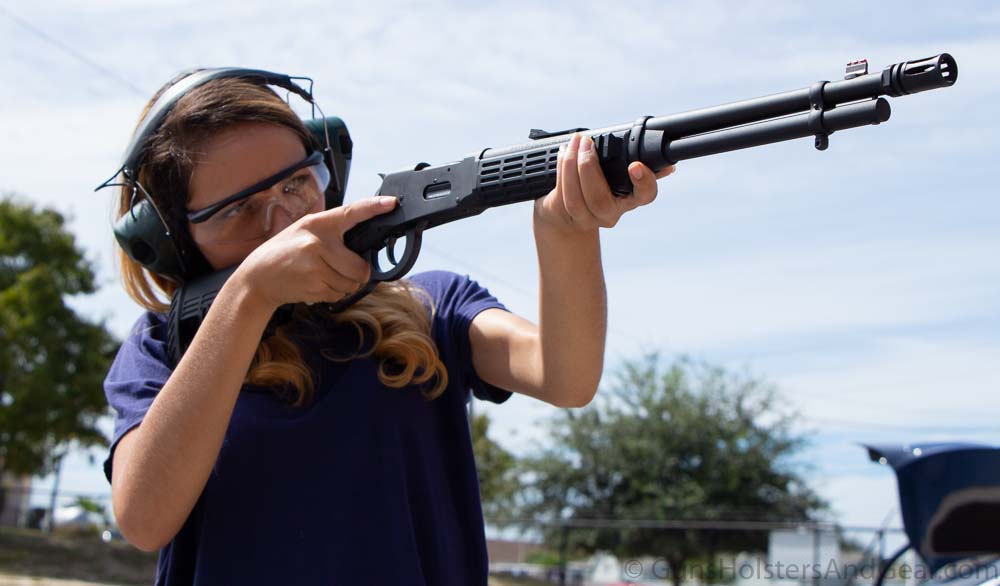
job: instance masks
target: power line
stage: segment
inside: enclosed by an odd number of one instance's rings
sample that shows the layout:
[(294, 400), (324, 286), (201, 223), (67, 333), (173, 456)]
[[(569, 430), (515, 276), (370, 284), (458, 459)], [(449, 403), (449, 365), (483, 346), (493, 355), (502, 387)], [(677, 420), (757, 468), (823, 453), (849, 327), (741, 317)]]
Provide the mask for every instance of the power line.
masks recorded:
[(810, 529), (824, 531), (836, 531), (902, 533), (904, 529), (895, 527), (855, 526), (826, 522), (808, 521), (698, 520), (625, 519), (575, 518), (546, 520), (527, 518), (486, 518), (485, 522), (497, 525), (514, 525), (583, 528), (602, 528), (623, 529), (636, 528), (659, 529), (734, 530)]
[[(0, 490), (10, 495), (41, 495), (47, 497), (52, 494), (52, 487), (40, 486), (36, 486), (0, 485)], [(84, 498), (94, 500), (107, 500), (111, 498), (111, 490), (109, 486), (107, 492), (98, 493), (92, 492), (84, 492), (58, 489), (58, 495), (64, 500), (67, 498)]]
[[(907, 424), (891, 424), (805, 415), (801, 416), (818, 424), (837, 426), (843, 428), (867, 431), (883, 429), (895, 431), (919, 431), (925, 433), (950, 433), (959, 432), (979, 434), (998, 432), (1000, 428), (985, 425), (977, 427), (970, 427), (966, 425), (937, 425), (931, 426)], [(465, 261), (425, 243), (424, 248), (468, 270), (482, 275), (527, 298), (537, 299), (535, 295), (525, 289), (506, 280), (472, 265)], [(876, 403), (859, 401), (855, 399), (846, 399), (848, 404), (881, 412), (905, 412), (916, 415), (916, 411), (908, 410), (897, 405), (880, 405)], [(647, 346), (634, 337), (609, 325), (608, 331), (632, 342), (638, 347)], [(795, 391), (794, 396), (804, 395), (808, 397), (843, 401), (844, 397), (831, 397), (808, 391)]]
[[(991, 433), (1000, 430), (995, 426), (970, 427), (963, 425), (947, 426), (949, 425), (926, 426), (907, 424), (888, 424), (864, 421), (802, 415), (803, 418), (817, 423), (867, 431), (880, 428), (896, 431), (919, 431), (927, 433), (949, 433), (959, 431), (967, 433)], [(426, 244), (422, 246), (437, 255), (472, 272), (483, 275), (487, 278), (527, 298), (536, 299), (536, 296), (525, 289), (487, 271), (481, 269), (436, 247)], [(849, 404), (877, 411), (894, 412), (900, 411), (899, 406), (889, 405), (880, 405), (868, 402), (860, 402), (855, 399), (847, 399)], [(614, 328), (609, 325), (607, 330), (631, 341), (640, 347), (645, 346), (632, 336)], [(795, 391), (795, 395), (803, 395), (814, 398), (830, 399), (831, 397), (814, 392)], [(834, 398), (842, 401), (842, 396)], [(907, 412), (915, 414), (916, 410)]]
[(806, 418), (818, 423), (831, 425), (849, 429), (855, 429), (863, 431), (878, 431), (882, 429), (890, 431), (903, 431), (911, 433), (917, 432), (924, 433), (945, 433), (986, 434), (990, 433), (1000, 435), (1000, 427), (993, 425), (985, 425), (973, 426), (958, 424), (929, 425), (897, 423), (872, 422), (815, 416), (805, 416)]
[[(425, 243), (423, 247), (453, 263), (461, 266), (472, 273), (482, 275), (494, 282), (498, 283), (511, 290), (537, 303), (538, 301), (537, 295), (496, 275), (483, 270), (479, 267), (474, 267), (469, 263), (441, 250), (438, 248)], [(644, 344), (629, 334), (611, 326), (609, 323), (607, 327), (608, 332), (619, 336), (635, 344), (639, 347), (643, 347)]]
[(0, 5), (0, 12), (6, 16), (18, 25), (55, 47), (64, 52), (110, 79), (118, 83), (140, 97), (147, 98), (151, 93), (140, 88), (127, 79), (121, 76), (63, 42), (47, 33), (23, 18), (11, 12), (4, 6)]
[[(151, 93), (137, 86), (127, 79), (51, 35), (0, 4), (0, 12), (21, 27), (111, 80), (116, 82), (138, 96), (144, 98), (148, 97)], [(816, 422), (851, 427), (868, 429), (876, 427), (911, 430), (917, 428), (931, 433), (961, 431), (976, 433), (986, 433), (993, 430), (985, 428), (949, 427), (932, 428), (913, 426), (894, 426), (885, 424), (804, 416)], [(537, 302), (537, 295), (479, 267), (474, 267), (468, 263), (436, 247), (425, 244), (425, 248), (453, 263), (479, 274), (484, 275), (491, 280), (502, 285), (508, 289)], [(633, 343), (638, 347), (645, 347), (644, 343), (631, 335), (608, 324), (607, 331)], [(858, 405), (876, 409), (884, 409), (869, 403)]]
[[(148, 97), (150, 93), (137, 87), (125, 78), (48, 34), (36, 26), (19, 16), (0, 6), (0, 11), (16, 23), (37, 36), (111, 79), (121, 84), (140, 97)], [(452, 262), (483, 275), (513, 291), (517, 292), (527, 298), (533, 298), (537, 299), (535, 295), (522, 288), (477, 267), (472, 267), (467, 263), (435, 247), (425, 244), (423, 247)], [(642, 347), (640, 341), (621, 331), (609, 325), (608, 331), (624, 338)]]

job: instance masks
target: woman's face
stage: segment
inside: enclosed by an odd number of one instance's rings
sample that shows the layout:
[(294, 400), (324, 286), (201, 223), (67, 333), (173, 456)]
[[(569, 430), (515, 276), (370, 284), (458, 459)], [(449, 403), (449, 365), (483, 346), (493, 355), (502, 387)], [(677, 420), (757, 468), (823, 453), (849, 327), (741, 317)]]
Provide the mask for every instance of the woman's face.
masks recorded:
[[(201, 210), (302, 161), (308, 154), (298, 135), (288, 128), (272, 124), (254, 122), (238, 125), (213, 136), (204, 143), (192, 174), (190, 185), (190, 199), (187, 204), (188, 211)], [(231, 242), (218, 242), (209, 237), (209, 222), (188, 224), (192, 236), (207, 261), (217, 270), (238, 264), (260, 244), (298, 219), (279, 206), (273, 206), (264, 236)], [(304, 213), (321, 212), (326, 206), (321, 196), (313, 207)]]

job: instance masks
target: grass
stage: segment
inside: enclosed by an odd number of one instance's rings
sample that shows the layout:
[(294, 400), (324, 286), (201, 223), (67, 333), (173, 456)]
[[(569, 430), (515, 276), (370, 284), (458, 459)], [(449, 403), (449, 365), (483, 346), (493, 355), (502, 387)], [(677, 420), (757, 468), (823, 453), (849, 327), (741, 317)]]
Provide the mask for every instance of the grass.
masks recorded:
[(524, 577), (523, 578), (489, 576), (489, 586), (551, 586), (552, 583)]
[[(44, 578), (70, 579), (126, 586), (146, 586), (154, 582), (157, 554), (143, 552), (126, 543), (118, 542), (104, 543), (96, 533), (58, 533), (51, 535), (43, 531), (0, 527), (0, 574), (6, 574)], [(490, 576), (489, 586), (527, 586), (544, 585), (549, 583), (523, 578), (499, 577)]]
[(125, 543), (120, 542), (104, 543), (96, 533), (62, 533), (50, 534), (37, 530), (0, 527), (0, 573), (50, 578), (71, 579), (127, 585), (148, 585), (154, 581), (157, 554), (143, 552)]

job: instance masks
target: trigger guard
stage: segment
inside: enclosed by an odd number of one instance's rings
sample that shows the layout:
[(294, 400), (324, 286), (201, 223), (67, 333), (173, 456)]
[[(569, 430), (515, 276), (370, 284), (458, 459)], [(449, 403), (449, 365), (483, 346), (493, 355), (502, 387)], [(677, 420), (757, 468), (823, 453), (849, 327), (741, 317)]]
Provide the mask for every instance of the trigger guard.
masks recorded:
[[(406, 245), (400, 263), (396, 264), (389, 271), (383, 271), (378, 263), (378, 253), (380, 249), (367, 251), (366, 256), (372, 270), (370, 280), (375, 281), (390, 281), (399, 279), (407, 273), (413, 267), (419, 254), (422, 239), (423, 223), (422, 224), (409, 229), (404, 234), (406, 238)], [(395, 261), (394, 252), (388, 252), (391, 260)], [(386, 240), (391, 240), (394, 246), (396, 236)]]

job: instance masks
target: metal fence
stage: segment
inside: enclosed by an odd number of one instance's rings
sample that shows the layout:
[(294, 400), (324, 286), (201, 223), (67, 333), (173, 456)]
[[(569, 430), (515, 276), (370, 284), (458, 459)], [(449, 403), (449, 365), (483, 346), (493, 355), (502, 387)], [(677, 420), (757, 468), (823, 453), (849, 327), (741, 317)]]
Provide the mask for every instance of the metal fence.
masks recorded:
[[(537, 542), (543, 531), (558, 538), (546, 544), (551, 552), (558, 553), (558, 564), (519, 563), (491, 558), (491, 571), (499, 575), (522, 576), (560, 585), (570, 584), (579, 586), (625, 582), (647, 584), (673, 584), (673, 575), (669, 561), (673, 552), (651, 551), (642, 555), (616, 556), (611, 552), (594, 554), (586, 559), (570, 560), (569, 544), (574, 531), (595, 529), (661, 532), (759, 532), (767, 547), (759, 551), (723, 552), (702, 552), (682, 569), (681, 582), (686, 585), (718, 583), (740, 586), (761, 586), (799, 584), (803, 586), (868, 586), (874, 583), (883, 566), (883, 561), (906, 539), (901, 528), (884, 526), (855, 526), (818, 522), (784, 521), (665, 520), (623, 519), (573, 519), (544, 521), (535, 519), (486, 519), (490, 527), (516, 527), (518, 533)], [(885, 583), (900, 586), (916, 583), (927, 577), (927, 569), (913, 556), (903, 558), (894, 566)]]
[[(703, 557), (685, 568), (682, 582), (686, 585), (722, 583), (738, 586), (764, 586), (798, 584), (802, 586), (870, 586), (883, 568), (883, 563), (905, 538), (900, 528), (883, 526), (855, 526), (818, 522), (786, 521), (666, 520), (628, 519), (574, 519), (556, 520), (487, 518), (489, 527), (515, 527), (519, 536), (538, 542), (543, 530), (558, 535), (557, 542), (546, 544), (558, 557), (558, 564), (531, 563), (527, 560), (495, 559), (491, 550), (490, 570), (497, 574), (527, 576), (554, 584), (583, 586), (603, 583), (602, 578), (646, 584), (673, 584), (673, 578), (668, 561), (670, 552), (651, 551), (639, 556), (596, 555), (584, 560), (570, 560), (569, 545), (573, 531), (596, 529), (628, 531), (712, 532), (741, 531), (759, 532), (767, 536), (768, 550), (744, 552), (724, 552), (709, 560)], [(114, 527), (110, 493), (92, 493), (29, 487), (8, 483), (0, 485), (0, 525), (52, 531), (56, 525), (87, 525), (105, 529)], [(886, 583), (901, 586), (918, 583), (925, 569), (915, 558), (902, 558)], [(75, 506), (78, 518), (69, 514)]]
[[(96, 525), (113, 526), (113, 516), (110, 493), (89, 493), (67, 490), (39, 488), (16, 484), (6, 483), (0, 485), (0, 526), (52, 530), (59, 516), (57, 511), (69, 513), (68, 508), (76, 506), (84, 505), (78, 518), (65, 517), (62, 521), (69, 525), (90, 523)], [(88, 508), (102, 509), (101, 512), (85, 510)]]

